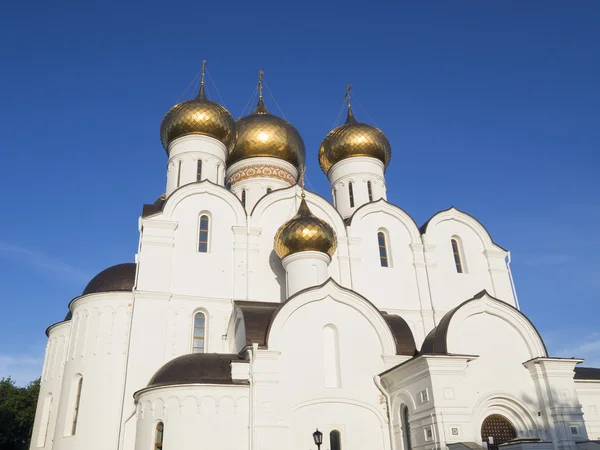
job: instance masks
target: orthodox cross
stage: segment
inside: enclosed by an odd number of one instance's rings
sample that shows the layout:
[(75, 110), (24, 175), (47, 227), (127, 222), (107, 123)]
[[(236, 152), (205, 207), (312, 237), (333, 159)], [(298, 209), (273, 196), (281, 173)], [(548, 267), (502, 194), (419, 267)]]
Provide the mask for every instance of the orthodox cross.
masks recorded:
[(203, 86), (205, 83), (205, 70), (206, 60), (203, 60), (202, 64), (201, 73), (201, 85)]
[(350, 108), (351, 108), (351, 103), (350, 99), (351, 97), (350, 92), (352, 88), (352, 85), (350, 84), (346, 84), (346, 90), (344, 98), (345, 99), (347, 100), (347, 107)]
[(302, 191), (301, 196), (303, 198), (305, 198), (305, 178), (306, 166), (302, 164), (301, 169), (300, 177), (299, 181), (301, 186)]
[(259, 73), (259, 80), (258, 84), (259, 94), (259, 98), (262, 98), (263, 96), (262, 86), (264, 74), (264, 70), (260, 68)]

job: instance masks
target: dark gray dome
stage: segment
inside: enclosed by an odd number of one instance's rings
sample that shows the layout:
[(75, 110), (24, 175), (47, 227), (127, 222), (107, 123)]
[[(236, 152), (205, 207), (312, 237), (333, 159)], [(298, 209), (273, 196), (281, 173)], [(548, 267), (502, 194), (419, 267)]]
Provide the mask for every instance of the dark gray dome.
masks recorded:
[(233, 381), (231, 374), (231, 363), (235, 361), (244, 361), (236, 354), (195, 353), (181, 356), (170, 361), (161, 367), (154, 375), (149, 382), (148, 387), (187, 384), (243, 384), (243, 382)]
[(134, 286), (136, 273), (136, 263), (123, 263), (107, 268), (95, 276), (88, 284), (83, 291), (81, 295), (85, 295), (95, 293), (117, 291), (132, 291)]

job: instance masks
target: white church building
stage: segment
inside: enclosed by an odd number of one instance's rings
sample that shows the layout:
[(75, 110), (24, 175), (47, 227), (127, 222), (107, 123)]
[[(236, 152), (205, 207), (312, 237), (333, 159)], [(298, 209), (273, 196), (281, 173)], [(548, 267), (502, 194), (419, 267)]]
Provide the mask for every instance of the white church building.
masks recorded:
[(139, 243), (134, 262), (115, 265), (97, 274), (70, 304), (66, 318), (46, 329), (48, 339), (31, 450), (306, 450), (320, 448), (324, 450), (378, 450), (487, 449), (570, 450), (600, 448), (600, 369), (578, 367), (582, 360), (550, 355), (535, 325), (520, 311), (508, 262), (509, 252), (496, 243), (479, 220), (453, 207), (436, 213), (421, 227), (403, 209), (386, 201), (386, 175), (392, 147), (381, 129), (355, 120), (348, 95), (347, 121), (324, 137), (317, 158), (330, 183), (332, 202), (303, 188), (305, 149), (302, 137), (290, 123), (268, 112), (263, 102), (261, 74), (256, 110), (236, 122), (224, 107), (206, 99), (203, 80), (197, 97), (173, 106), (163, 119), (160, 136), (168, 157), (165, 194), (152, 204), (144, 205), (139, 222)]

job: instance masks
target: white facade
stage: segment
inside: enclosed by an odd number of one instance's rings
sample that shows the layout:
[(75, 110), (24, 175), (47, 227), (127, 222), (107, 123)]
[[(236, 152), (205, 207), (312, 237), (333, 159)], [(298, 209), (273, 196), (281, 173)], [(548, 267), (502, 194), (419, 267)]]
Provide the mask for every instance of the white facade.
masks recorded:
[[(305, 193), (311, 212), (328, 223), (337, 234), (337, 249), (332, 257), (316, 252), (300, 252), (280, 260), (272, 249), (278, 228), (297, 213), (301, 189), (293, 183), (299, 171), (286, 161), (270, 158), (249, 158), (226, 168), (226, 147), (211, 136), (189, 135), (171, 142), (167, 174), (166, 199), (147, 209), (139, 221), (139, 248), (130, 273), (99, 274), (69, 306), (72, 318), (50, 327), (31, 449), (157, 450), (157, 427), (163, 427), (163, 450), (190, 448), (272, 450), (313, 448), (312, 433), (317, 428), (324, 433), (324, 449), (429, 450), (460, 442), (482, 443), (482, 424), (491, 414), (505, 417), (518, 437), (541, 439), (543, 448), (574, 449), (577, 442), (600, 438), (600, 373), (573, 378), (579, 360), (550, 358), (538, 331), (518, 309), (505, 251), (475, 218), (454, 208), (439, 212), (420, 228), (404, 210), (387, 202), (383, 163), (371, 157), (348, 158), (335, 164), (329, 172), (336, 207), (317, 194)], [(350, 202), (348, 185), (353, 182), (353, 206)], [(198, 160), (202, 160), (202, 176), (197, 177)], [(329, 440), (333, 431), (342, 445)], [(209, 355), (223, 355), (219, 363)]]

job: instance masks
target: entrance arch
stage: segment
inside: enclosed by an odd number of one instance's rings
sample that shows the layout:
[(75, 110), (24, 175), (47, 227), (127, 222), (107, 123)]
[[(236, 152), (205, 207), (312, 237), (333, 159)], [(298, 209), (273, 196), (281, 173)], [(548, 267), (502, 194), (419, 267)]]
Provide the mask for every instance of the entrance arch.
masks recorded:
[(498, 450), (498, 446), (511, 440), (517, 437), (516, 429), (507, 418), (499, 414), (493, 414), (486, 417), (483, 422), (481, 428), (481, 436), (483, 443), (487, 445), (488, 450)]

